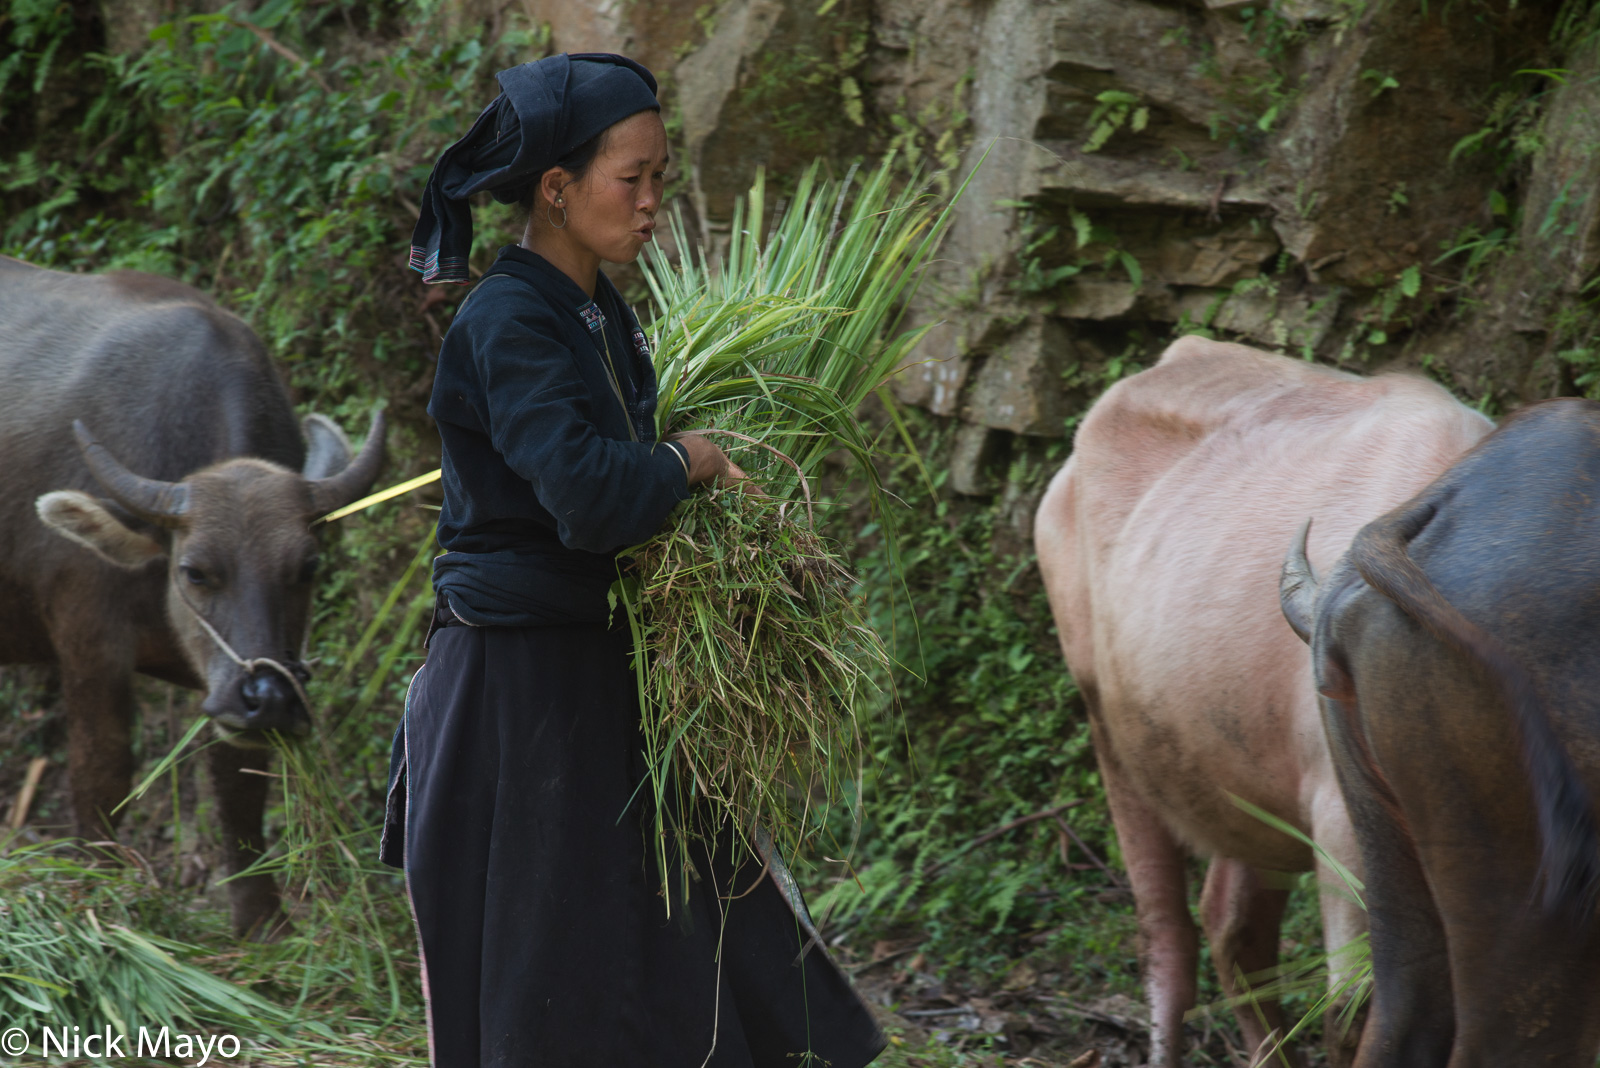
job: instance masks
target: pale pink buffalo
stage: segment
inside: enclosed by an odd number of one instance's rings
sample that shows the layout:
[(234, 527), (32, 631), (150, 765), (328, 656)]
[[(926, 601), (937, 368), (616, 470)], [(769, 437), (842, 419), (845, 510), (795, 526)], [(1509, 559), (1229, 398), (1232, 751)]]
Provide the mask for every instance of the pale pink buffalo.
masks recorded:
[[(1186, 855), (1211, 857), (1200, 913), (1224, 990), (1237, 992), (1236, 977), (1275, 965), (1287, 873), (1318, 869), (1326, 946), (1342, 947), (1366, 927), (1358, 905), (1311, 849), (1235, 805), (1236, 796), (1301, 829), (1338, 861), (1359, 873), (1359, 858), (1324, 737), (1309, 653), (1279, 611), (1279, 578), (1286, 551), (1306, 519), (1314, 519), (1308, 550), (1313, 565), (1330, 568), (1363, 525), (1419, 492), (1492, 428), (1489, 421), (1425, 379), (1396, 374), (1365, 378), (1236, 345), (1187, 336), (1170, 346), (1156, 366), (1116, 384), (1093, 406), (1077, 432), (1074, 453), (1050, 485), (1035, 519), (1036, 546), (1066, 660), (1086, 702), (1102, 776), (1136, 902), (1155, 1066), (1183, 1063), (1182, 1016), (1195, 1004), (1198, 939), (1186, 893)], [(1264, 1024), (1252, 1008), (1237, 1013), (1248, 1048), (1255, 1051), (1282, 1022), (1276, 1006), (1263, 1006)]]

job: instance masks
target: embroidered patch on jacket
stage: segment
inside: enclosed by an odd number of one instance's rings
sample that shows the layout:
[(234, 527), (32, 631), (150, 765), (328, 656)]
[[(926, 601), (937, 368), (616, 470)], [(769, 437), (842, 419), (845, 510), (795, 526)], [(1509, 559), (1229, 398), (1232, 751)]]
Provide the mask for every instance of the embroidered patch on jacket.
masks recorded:
[(605, 317), (595, 302), (591, 301), (579, 308), (580, 313), (590, 331), (597, 333), (603, 329), (605, 322)]

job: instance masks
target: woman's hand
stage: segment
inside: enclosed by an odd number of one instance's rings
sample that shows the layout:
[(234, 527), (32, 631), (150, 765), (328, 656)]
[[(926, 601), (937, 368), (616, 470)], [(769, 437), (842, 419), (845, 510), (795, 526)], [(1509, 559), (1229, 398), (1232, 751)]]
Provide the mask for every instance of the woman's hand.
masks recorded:
[[(722, 488), (730, 488), (736, 484), (749, 481), (749, 476), (737, 465), (733, 463), (720, 448), (705, 437), (698, 434), (673, 434), (666, 439), (687, 449), (689, 462), (688, 480), (691, 487), (711, 482)], [(759, 488), (750, 483), (740, 488), (760, 492)]]

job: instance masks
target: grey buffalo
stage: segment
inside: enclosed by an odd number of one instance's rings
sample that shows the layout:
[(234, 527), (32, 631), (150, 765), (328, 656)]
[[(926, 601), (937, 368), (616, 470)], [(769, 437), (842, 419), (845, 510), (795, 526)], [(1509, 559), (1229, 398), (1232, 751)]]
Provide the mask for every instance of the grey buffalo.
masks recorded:
[(1527, 406), (1413, 497), (1360, 529), (1347, 551), (1319, 576), (1300, 542), (1290, 553), (1279, 588), (1284, 616), (1310, 646), (1329, 747), (1363, 861), (1371, 920), (1372, 1002), (1356, 1068), (1589, 1068), (1600, 1052), (1600, 935), (1595, 906), (1600, 867), (1595, 798), (1600, 795), (1600, 465), (1600, 403), (1565, 397)]
[[(54, 272), (0, 256), (0, 601), (0, 663), (58, 663), (67, 732), (72, 815), (78, 835), (104, 839), (116, 831), (115, 807), (131, 789), (132, 677), (135, 671), (206, 692), (202, 707), (231, 743), (206, 750), (217, 795), (225, 871), (232, 875), (260, 854), (266, 789), (264, 732), (308, 733), (302, 653), (318, 556), (312, 521), (368, 492), (383, 460), (384, 421), (378, 413), (358, 455), (333, 422), (314, 414), (299, 422), (262, 343), (245, 324), (193, 288), (156, 276), (122, 271), (93, 276)], [(240, 933), (269, 931), (281, 913), (277, 887), (267, 875), (230, 882), (231, 921)]]

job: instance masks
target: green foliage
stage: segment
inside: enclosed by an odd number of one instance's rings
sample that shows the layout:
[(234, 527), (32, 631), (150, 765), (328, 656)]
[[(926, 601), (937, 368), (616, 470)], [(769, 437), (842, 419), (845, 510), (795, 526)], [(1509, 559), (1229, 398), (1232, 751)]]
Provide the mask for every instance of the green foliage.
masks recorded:
[[(1273, 4), (1265, 3), (1240, 8), (1238, 13), (1247, 43), (1262, 62), (1260, 72), (1231, 72), (1225, 80), (1224, 106), (1210, 116), (1209, 127), (1212, 140), (1226, 140), (1231, 146), (1248, 150), (1259, 149), (1267, 135), (1298, 99), (1303, 87), (1303, 75), (1297, 80), (1291, 72), (1298, 50), (1309, 35), (1304, 23), (1281, 15)], [(1213, 54), (1202, 66), (1203, 73), (1222, 81), (1222, 70)]]
[(1090, 132), (1082, 147), (1084, 152), (1091, 153), (1100, 150), (1114, 134), (1125, 126), (1133, 133), (1144, 131), (1149, 119), (1149, 108), (1141, 103), (1140, 97), (1136, 94), (1118, 90), (1104, 90), (1096, 95), (1096, 105), (1086, 123), (1086, 127)]
[(1347, 339), (1340, 355), (1340, 360), (1359, 358), (1364, 361), (1371, 357), (1370, 347), (1389, 344), (1392, 331), (1410, 328), (1419, 318), (1436, 295), (1423, 296), (1421, 265), (1412, 264), (1378, 286), (1364, 309), (1357, 316), (1356, 328)]
[(1386, 91), (1400, 88), (1400, 84), (1391, 73), (1373, 69), (1368, 69), (1361, 72), (1360, 79), (1369, 85), (1371, 98), (1376, 99)]
[(1057, 225), (1041, 226), (1036, 215), (1026, 203), (1017, 202), (1023, 209), (1019, 225), (1019, 269), (1010, 284), (1014, 291), (1023, 295), (1036, 295), (1050, 292), (1063, 282), (1080, 273), (1083, 267), (1071, 262), (1046, 267), (1046, 257), (1061, 235), (1061, 228)]
[[(490, 44), (473, 37), (449, 39), (438, 29), (443, 5), (420, 2), (410, 10), (416, 29), (378, 57), (340, 55), (333, 7), (277, 0), (248, 15), (233, 9), (170, 19), (152, 29), (148, 47), (135, 54), (87, 57), (100, 83), (75, 132), (80, 148), (72, 157), (45, 160), (26, 150), (0, 162), (6, 209), (0, 250), (42, 265), (71, 269), (127, 267), (157, 271), (212, 289), (262, 335), (297, 387), (334, 404), (337, 415), (366, 408), (366, 398), (340, 406), (356, 390), (370, 396), (381, 365), (399, 360), (401, 373), (422, 371), (431, 346), (395, 312), (396, 265), (433, 154), (480, 106), (491, 70), (543, 48), (539, 34), (511, 31)], [(116, 195), (115, 210), (94, 210), (105, 194)], [(91, 165), (120, 156), (120, 169)]]
[(929, 165), (935, 168), (934, 179), (937, 190), (942, 196), (950, 193), (949, 176), (957, 171), (965, 145), (963, 139), (970, 117), (966, 104), (966, 97), (971, 88), (972, 72), (969, 68), (955, 83), (948, 98), (933, 97), (914, 115), (906, 113), (904, 97), (898, 101), (898, 106), (885, 117), (893, 132), (889, 137), (885, 151), (899, 160), (912, 174)]
[(1088, 214), (1075, 208), (1067, 210), (1065, 222), (1072, 227), (1072, 242), (1070, 246), (1061, 224), (1048, 221), (1050, 217), (1039, 205), (1030, 201), (1005, 199), (996, 202), (996, 206), (1018, 208), (1018, 268), (1007, 284), (1011, 291), (1026, 298), (1051, 294), (1063, 283), (1087, 271), (1097, 270), (1108, 275), (1120, 270), (1137, 290), (1143, 283), (1143, 269), (1137, 258), (1121, 246), (1121, 238), (1113, 230), (1095, 225)]
[(867, 50), (871, 40), (869, 23), (856, 3), (829, 0), (812, 12), (792, 10), (785, 16), (789, 39), (783, 48), (770, 50), (740, 88), (740, 102), (761, 117), (761, 124), (771, 130), (801, 159), (814, 156), (833, 158), (838, 153), (840, 130), (837, 120), (841, 114), (852, 127), (867, 126), (866, 103), (862, 87)]
[[(1132, 972), (1132, 945), (1118, 933), (1102, 944), (1105, 879), (1051, 819), (1038, 819), (974, 846), (973, 840), (1020, 817), (1072, 801), (1084, 802), (1061, 815), (1102, 860), (1115, 851), (1084, 717), (1057, 646), (1053, 625), (1032, 555), (1020, 547), (1010, 503), (941, 500), (942, 471), (928, 484), (913, 457), (886, 457), (885, 485), (910, 506), (895, 535), (904, 586), (896, 584), (894, 551), (873, 523), (861, 530), (857, 561), (874, 626), (892, 639), (899, 664), (893, 679), (904, 716), (871, 719), (858, 825), (837, 821), (825, 856), (845, 861), (818, 860), (831, 886), (813, 902), (813, 911), (861, 940), (881, 932), (915, 930), (924, 937), (923, 952), (947, 967), (994, 971), (1029, 951), (1028, 940), (1081, 954), (1072, 967), (1125, 981)], [(1011, 473), (1019, 495), (1029, 496), (1051, 472), (1055, 459), (1044, 463), (1017, 463)], [(949, 430), (918, 414), (911, 420), (929, 455), (941, 460)]]
[(25, 91), (39, 93), (49, 79), (58, 53), (73, 31), (71, 6), (56, 0), (11, 0), (5, 16), (0, 18), (0, 31), (4, 32), (8, 47), (4, 58), (0, 60), (0, 123), (6, 118), (6, 98), (14, 82)]
[(1554, 76), (1561, 72), (1524, 70), (1515, 73), (1508, 85), (1494, 87), (1491, 93), (1482, 126), (1477, 131), (1462, 138), (1453, 146), (1450, 155), (1450, 162), (1488, 152), (1501, 175), (1528, 162), (1540, 146), (1539, 119), (1545, 95), (1560, 82)]
[(1476, 224), (1469, 224), (1450, 239), (1441, 243), (1444, 251), (1433, 263), (1437, 265), (1453, 260), (1458, 260), (1460, 273), (1458, 287), (1467, 291), (1479, 281), (1485, 268), (1495, 260), (1509, 252), (1512, 246), (1512, 230), (1506, 226), (1493, 227), (1486, 231)]

